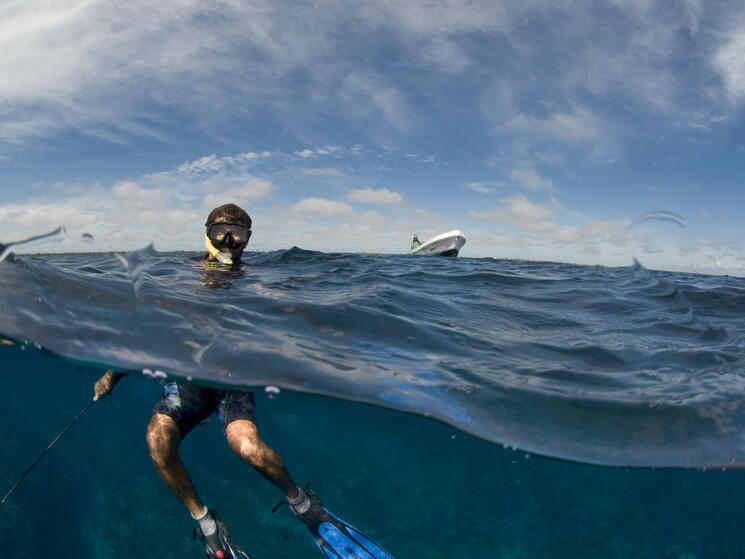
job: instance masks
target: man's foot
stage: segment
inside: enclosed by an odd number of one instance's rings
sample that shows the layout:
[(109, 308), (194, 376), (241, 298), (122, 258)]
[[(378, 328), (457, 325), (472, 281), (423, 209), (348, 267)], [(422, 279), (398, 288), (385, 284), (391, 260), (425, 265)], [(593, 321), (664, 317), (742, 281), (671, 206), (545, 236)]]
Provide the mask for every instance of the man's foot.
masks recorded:
[(310, 488), (306, 488), (305, 490), (301, 490), (301, 495), (297, 502), (288, 502), (289, 507), (296, 517), (307, 524), (318, 518), (327, 514), (320, 500)]
[(317, 532), (321, 524), (332, 521), (332, 518), (328, 511), (324, 508), (319, 498), (310, 488), (306, 488), (303, 492), (302, 499), (295, 503), (288, 503), (289, 507), (296, 517), (304, 523), (313, 533)]
[(296, 501), (289, 504), (292, 511), (298, 519), (302, 521), (311, 532), (320, 551), (326, 558), (343, 559), (394, 559), (390, 554), (354, 527), (333, 515), (324, 508), (320, 500), (310, 489), (306, 489), (301, 497)]
[(217, 512), (213, 510), (209, 512), (215, 520), (217, 527), (216, 532), (208, 536), (204, 535), (199, 527), (194, 528), (194, 538), (199, 538), (205, 547), (206, 557), (210, 559), (250, 559), (247, 553), (229, 539), (229, 534), (224, 523), (220, 518)]

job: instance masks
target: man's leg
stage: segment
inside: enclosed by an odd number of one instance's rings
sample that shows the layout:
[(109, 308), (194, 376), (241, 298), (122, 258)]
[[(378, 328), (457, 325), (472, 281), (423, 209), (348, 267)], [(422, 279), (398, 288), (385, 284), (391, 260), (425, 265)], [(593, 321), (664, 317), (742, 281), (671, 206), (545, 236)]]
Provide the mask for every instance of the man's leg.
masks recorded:
[(146, 436), (151, 458), (157, 472), (165, 484), (181, 501), (195, 518), (201, 516), (206, 507), (197, 495), (189, 475), (178, 454), (177, 449), (181, 441), (181, 435), (174, 419), (164, 414), (154, 413), (147, 428)]
[(245, 419), (236, 419), (227, 425), (225, 431), (228, 444), (234, 453), (244, 462), (250, 465), (269, 481), (284, 492), (290, 502), (296, 501), (302, 494), (290, 475), (279, 455), (259, 438), (257, 425), (252, 421)]
[(195, 491), (192, 481), (178, 454), (177, 450), (183, 436), (214, 410), (215, 390), (186, 384), (169, 383), (165, 386), (164, 395), (155, 406), (154, 411), (147, 429), (147, 440), (152, 461), (158, 474), (167, 486), (187, 508), (199, 527), (200, 538), (205, 547), (206, 556), (213, 559), (232, 557), (240, 557), (248, 559), (248, 555), (230, 540), (224, 525), (215, 511), (208, 510)]

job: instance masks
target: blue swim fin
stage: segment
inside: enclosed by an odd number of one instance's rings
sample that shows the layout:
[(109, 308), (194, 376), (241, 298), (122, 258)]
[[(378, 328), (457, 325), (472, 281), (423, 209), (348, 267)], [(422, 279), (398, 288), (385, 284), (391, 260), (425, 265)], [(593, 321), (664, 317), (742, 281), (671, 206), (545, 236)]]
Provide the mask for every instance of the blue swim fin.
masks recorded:
[(306, 525), (313, 535), (317, 545), (324, 557), (328, 559), (394, 559), (394, 557), (358, 530), (332, 514), (322, 506), (317, 496), (308, 490), (307, 493), (311, 500), (311, 507), (306, 513), (297, 515)]

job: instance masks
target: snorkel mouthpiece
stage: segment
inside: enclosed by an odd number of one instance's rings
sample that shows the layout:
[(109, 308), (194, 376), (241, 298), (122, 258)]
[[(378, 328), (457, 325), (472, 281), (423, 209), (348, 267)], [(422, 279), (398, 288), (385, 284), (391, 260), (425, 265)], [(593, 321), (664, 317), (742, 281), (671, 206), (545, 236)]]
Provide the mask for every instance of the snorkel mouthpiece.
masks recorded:
[(220, 263), (228, 265), (232, 265), (233, 263), (230, 253), (220, 251), (216, 248), (214, 246), (207, 235), (205, 233), (205, 244), (206, 248), (212, 257), (219, 261)]

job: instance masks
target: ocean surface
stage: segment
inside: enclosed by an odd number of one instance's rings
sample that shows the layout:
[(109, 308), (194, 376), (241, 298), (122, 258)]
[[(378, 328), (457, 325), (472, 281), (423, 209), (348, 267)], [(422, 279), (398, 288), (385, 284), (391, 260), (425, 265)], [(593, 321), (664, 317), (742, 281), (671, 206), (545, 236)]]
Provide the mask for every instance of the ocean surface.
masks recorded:
[[(192, 520), (156, 476), (147, 454), (143, 431), (166, 379), (182, 379), (214, 385), (256, 387), (258, 422), (262, 435), (282, 456), (299, 484), (310, 483), (329, 508), (383, 544), (397, 558), (663, 557), (676, 559), (745, 557), (745, 513), (741, 504), (745, 478), (745, 283), (744, 279), (650, 271), (637, 263), (621, 269), (504, 260), (320, 253), (300, 249), (248, 254), (237, 268), (202, 261), (196, 253), (160, 253), (149, 248), (125, 254), (10, 255), (0, 263), (0, 381), (5, 402), (0, 408), (0, 493), (4, 493), (69, 421), (90, 402), (93, 382), (109, 367), (130, 373), (110, 396), (92, 406), (56, 444), (0, 509), (0, 558), (48, 556), (86, 558), (203, 557), (200, 546), (191, 539)], [(236, 539), (255, 559), (320, 557), (304, 527), (285, 509), (270, 513), (282, 496), (229, 452), (217, 419), (191, 433), (180, 448), (201, 497), (219, 511)]]

